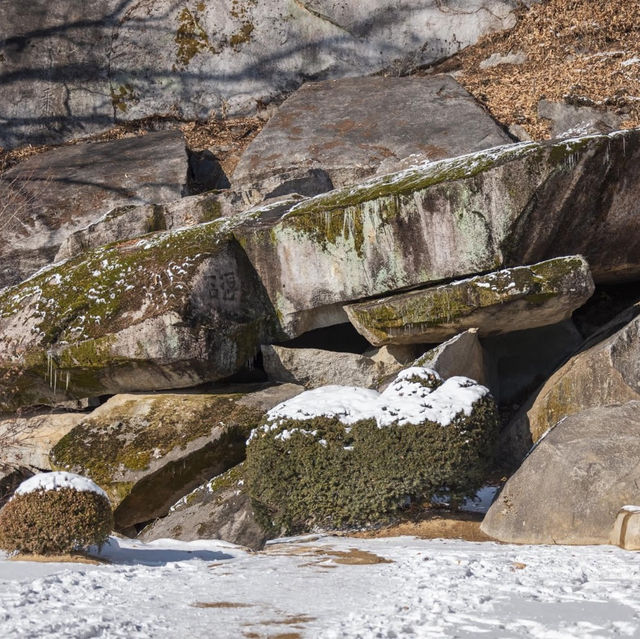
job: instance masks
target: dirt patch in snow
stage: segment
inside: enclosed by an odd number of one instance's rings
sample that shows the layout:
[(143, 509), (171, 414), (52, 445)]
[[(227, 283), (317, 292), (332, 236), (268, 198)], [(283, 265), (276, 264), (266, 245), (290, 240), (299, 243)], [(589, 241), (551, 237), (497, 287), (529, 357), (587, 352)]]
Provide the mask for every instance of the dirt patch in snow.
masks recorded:
[(301, 545), (300, 546), (285, 544), (280, 545), (274, 544), (264, 551), (268, 555), (313, 557), (318, 559), (302, 565), (308, 566), (315, 566), (323, 564), (329, 560), (336, 564), (347, 565), (372, 565), (386, 563), (393, 563), (393, 561), (373, 553), (355, 548), (350, 548), (345, 551), (336, 550), (326, 547), (320, 547)]
[[(627, 0), (547, 0), (521, 12), (518, 24), (511, 30), (488, 35), (472, 46), (427, 72), (457, 72), (456, 77), (472, 94), (486, 106), (496, 119), (508, 125), (520, 124), (534, 140), (544, 139), (550, 136), (550, 123), (537, 115), (537, 103), (542, 99), (611, 110), (623, 117), (623, 127), (640, 127), (640, 2)], [(501, 64), (488, 68), (480, 68), (480, 63), (494, 54), (502, 56), (524, 54), (526, 60), (520, 64)]]
[(436, 514), (430, 514), (420, 520), (404, 522), (381, 529), (354, 533), (350, 533), (350, 536), (361, 538), (379, 538), (405, 536), (413, 536), (423, 539), (459, 539), (469, 541), (494, 541), (480, 530), (480, 524), (484, 515), (472, 513), (440, 513)]
[(111, 563), (108, 560), (83, 554), (59, 555), (41, 555), (17, 554), (10, 557), (10, 561), (46, 563), (73, 563), (93, 565), (103, 565)]

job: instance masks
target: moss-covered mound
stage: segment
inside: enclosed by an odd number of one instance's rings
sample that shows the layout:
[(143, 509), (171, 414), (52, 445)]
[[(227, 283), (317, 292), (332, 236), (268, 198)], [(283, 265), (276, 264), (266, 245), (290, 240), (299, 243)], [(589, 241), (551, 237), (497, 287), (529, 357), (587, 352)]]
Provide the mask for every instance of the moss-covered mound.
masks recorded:
[(43, 489), (15, 495), (0, 511), (0, 548), (8, 552), (48, 555), (66, 553), (76, 550), (83, 550), (93, 545), (100, 546), (105, 543), (113, 527), (113, 517), (111, 507), (105, 495), (96, 492), (76, 489), (72, 487), (65, 487), (54, 490)]
[(233, 394), (205, 395), (195, 394), (117, 395), (99, 408), (58, 442), (51, 452), (51, 466), (89, 476), (107, 492), (115, 509), (116, 529), (121, 530), (164, 514), (175, 501), (208, 478), (220, 474), (244, 459), (245, 441), (271, 404), (264, 409), (248, 405), (242, 393)]
[(262, 425), (252, 433), (247, 450), (246, 471), (249, 492), (265, 526), (276, 532), (299, 532), (316, 527), (358, 526), (386, 521), (411, 502), (424, 500), (444, 490), (455, 500), (474, 493), (481, 485), (491, 464), (497, 428), (497, 414), (495, 404), (486, 388), (466, 378), (454, 377), (443, 382), (435, 372), (422, 368), (412, 368), (402, 372), (384, 393), (349, 387), (330, 386), (306, 392), (270, 410)]

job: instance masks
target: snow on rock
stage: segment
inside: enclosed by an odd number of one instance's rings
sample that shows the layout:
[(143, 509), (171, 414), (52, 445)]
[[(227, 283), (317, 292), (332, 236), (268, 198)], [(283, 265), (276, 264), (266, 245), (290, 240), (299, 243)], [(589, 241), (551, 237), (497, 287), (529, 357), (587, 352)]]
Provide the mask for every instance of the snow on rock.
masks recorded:
[[(310, 390), (280, 404), (267, 413), (267, 421), (272, 424), (287, 419), (306, 420), (321, 416), (338, 418), (343, 424), (350, 425), (362, 420), (374, 419), (380, 428), (394, 424), (401, 425), (431, 421), (447, 427), (460, 414), (470, 416), (475, 403), (489, 393), (488, 389), (468, 378), (459, 376), (452, 377), (443, 382), (437, 372), (424, 367), (412, 367), (402, 371), (383, 393), (368, 389), (333, 385)], [(267, 424), (263, 429), (270, 429)]]
[(19, 487), (15, 490), (15, 495), (22, 495), (34, 492), (43, 491), (55, 491), (68, 488), (73, 489), (79, 492), (92, 492), (100, 495), (108, 499), (107, 494), (96, 484), (91, 480), (85, 477), (70, 472), (55, 471), (57, 472), (44, 473), (38, 474), (21, 483)]

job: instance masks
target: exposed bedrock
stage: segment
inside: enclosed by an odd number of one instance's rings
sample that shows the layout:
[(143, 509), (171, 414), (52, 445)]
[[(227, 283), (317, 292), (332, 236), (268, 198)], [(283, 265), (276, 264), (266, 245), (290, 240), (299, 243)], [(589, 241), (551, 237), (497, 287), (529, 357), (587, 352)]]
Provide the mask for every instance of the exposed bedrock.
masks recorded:
[(157, 116), (188, 120), (254, 113), (259, 106), (281, 98), (311, 78), (321, 79), (368, 75), (394, 65), (400, 72), (439, 60), (478, 40), (482, 34), (514, 26), (517, 0), (406, 0), (400, 5), (389, 0), (329, 0), (273, 0), (265, 3), (254, 0), (153, 0), (141, 2), (133, 0), (64, 0), (52, 3), (47, 0), (35, 0), (29, 3), (3, 2), (0, 6), (0, 141), (0, 147), (58, 142), (112, 127), (115, 122)]

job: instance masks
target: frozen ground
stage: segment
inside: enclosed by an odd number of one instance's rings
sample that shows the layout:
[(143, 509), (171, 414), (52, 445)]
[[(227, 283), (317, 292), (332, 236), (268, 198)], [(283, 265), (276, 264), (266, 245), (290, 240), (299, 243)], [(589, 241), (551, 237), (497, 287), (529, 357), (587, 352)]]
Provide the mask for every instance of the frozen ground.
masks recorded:
[(548, 639), (571, 637), (640, 637), (640, 555), (612, 547), (512, 546), (487, 543), (399, 538), (367, 540), (351, 538), (322, 537), (301, 539), (270, 545), (265, 552), (253, 553), (223, 542), (178, 542), (163, 540), (150, 544), (114, 539), (102, 553), (114, 563), (107, 565), (49, 564), (8, 561), (0, 555), (0, 634), (2, 639), (119, 637), (128, 638), (241, 638), (278, 637), (282, 639), (358, 637), (537, 637)]

